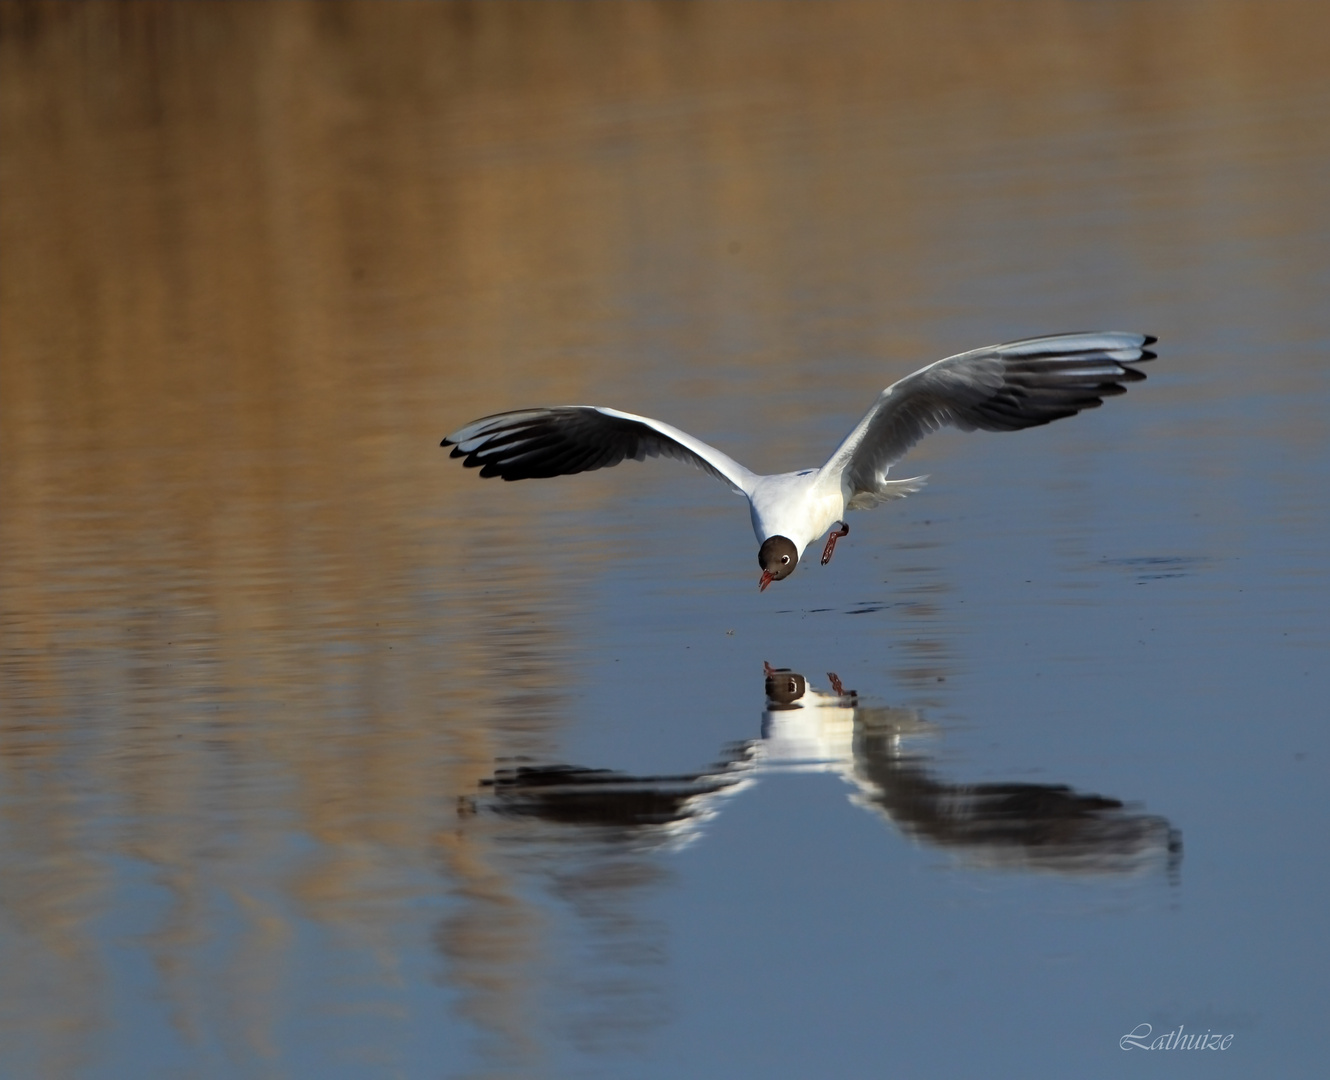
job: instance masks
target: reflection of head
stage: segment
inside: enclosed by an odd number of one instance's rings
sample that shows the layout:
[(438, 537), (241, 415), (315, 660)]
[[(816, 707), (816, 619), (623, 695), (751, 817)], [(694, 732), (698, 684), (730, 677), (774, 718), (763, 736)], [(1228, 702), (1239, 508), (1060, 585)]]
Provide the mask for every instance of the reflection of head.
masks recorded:
[(765, 679), (765, 690), (769, 708), (774, 709), (790, 708), (805, 695), (807, 687), (805, 678), (801, 675), (785, 669), (774, 669), (767, 667)]

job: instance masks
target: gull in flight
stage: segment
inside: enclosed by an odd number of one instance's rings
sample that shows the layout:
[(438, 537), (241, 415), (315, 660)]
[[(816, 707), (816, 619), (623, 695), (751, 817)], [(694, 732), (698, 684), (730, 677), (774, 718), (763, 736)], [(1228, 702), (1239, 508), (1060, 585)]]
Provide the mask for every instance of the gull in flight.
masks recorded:
[(830, 562), (837, 540), (848, 534), (845, 512), (870, 508), (920, 489), (926, 478), (888, 479), (887, 474), (924, 435), (948, 425), (963, 430), (1011, 431), (1042, 425), (1100, 405), (1104, 398), (1125, 392), (1125, 384), (1146, 378), (1134, 365), (1153, 359), (1153, 335), (1109, 331), (1043, 336), (977, 349), (937, 361), (888, 386), (820, 468), (772, 475), (755, 474), (716, 448), (662, 421), (600, 406), (558, 406), (511, 411), (478, 419), (447, 436), (441, 443), (482, 477), (500, 477), (508, 481), (569, 475), (615, 465), (627, 459), (664, 456), (686, 461), (719, 479), (748, 500), (753, 528), (759, 543), (760, 591), (792, 574), (807, 546), (832, 528), (820, 558), (823, 566)]

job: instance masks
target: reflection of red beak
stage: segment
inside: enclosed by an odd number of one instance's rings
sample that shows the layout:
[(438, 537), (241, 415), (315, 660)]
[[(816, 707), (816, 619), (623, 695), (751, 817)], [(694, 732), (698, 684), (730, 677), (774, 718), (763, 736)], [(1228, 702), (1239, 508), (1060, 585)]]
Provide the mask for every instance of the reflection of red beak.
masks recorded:
[(770, 585), (774, 578), (770, 571), (764, 569), (759, 582), (759, 591), (763, 591)]

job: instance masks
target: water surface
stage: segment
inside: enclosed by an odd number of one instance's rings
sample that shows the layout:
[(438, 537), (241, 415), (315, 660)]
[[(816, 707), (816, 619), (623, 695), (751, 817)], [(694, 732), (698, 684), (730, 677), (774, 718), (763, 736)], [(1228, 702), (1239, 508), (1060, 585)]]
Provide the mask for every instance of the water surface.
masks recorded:
[[(1153, 1066), (1179, 1076), (1318, 1076), (1326, 983), (1326, 895), (1330, 340), (1330, 16), (1315, 4), (1078, 4), (916, 5), (98, 5), (0, 8), (0, 1051), (7, 1076), (1129, 1075)], [(885, 383), (950, 352), (1035, 333), (1103, 326), (1160, 335), (1149, 379), (1096, 412), (1020, 435), (931, 436), (905, 467), (932, 477), (924, 492), (853, 521), (833, 560), (758, 594), (755, 546), (742, 504), (710, 479), (661, 461), (538, 484), (482, 483), (437, 448), (440, 437), (476, 416), (535, 403), (598, 402), (670, 420), (764, 472), (817, 465)], [(1234, 1035), (1219, 1053), (1122, 1051), (1120, 1037), (1142, 1025)]]

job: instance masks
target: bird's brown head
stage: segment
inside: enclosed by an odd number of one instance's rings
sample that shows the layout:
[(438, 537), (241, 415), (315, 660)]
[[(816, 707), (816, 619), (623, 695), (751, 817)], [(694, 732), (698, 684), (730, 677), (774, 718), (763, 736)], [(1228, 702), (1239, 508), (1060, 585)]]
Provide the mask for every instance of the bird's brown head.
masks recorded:
[(785, 536), (776, 535), (770, 537), (763, 542), (759, 550), (759, 563), (763, 570), (759, 583), (759, 591), (764, 591), (772, 581), (782, 580), (795, 570), (798, 562), (798, 551), (794, 543)]

